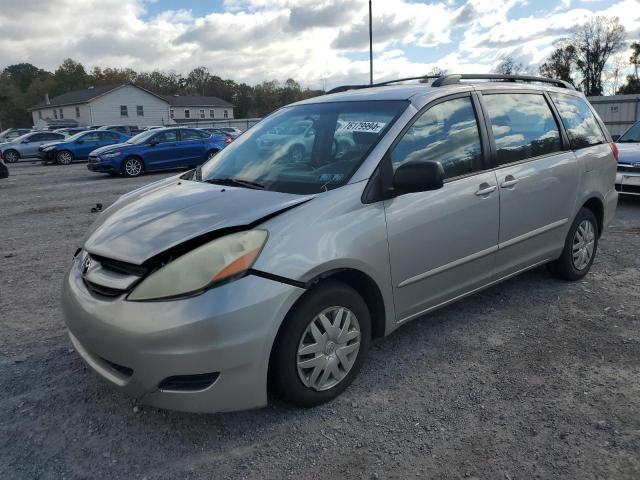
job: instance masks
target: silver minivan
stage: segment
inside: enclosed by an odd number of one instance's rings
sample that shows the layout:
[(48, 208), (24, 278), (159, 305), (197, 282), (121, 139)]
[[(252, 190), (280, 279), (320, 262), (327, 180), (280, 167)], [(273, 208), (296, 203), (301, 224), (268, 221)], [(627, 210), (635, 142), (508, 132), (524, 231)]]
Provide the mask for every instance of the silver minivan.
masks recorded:
[[(387, 335), (404, 323), (531, 268), (548, 263), (551, 274), (566, 280), (580, 280), (592, 266), (602, 231), (614, 215), (617, 201), (615, 149), (605, 128), (583, 96), (564, 82), (533, 77), (448, 74), (426, 83), (339, 88), (337, 92), (283, 107), (256, 125), (201, 167), (125, 194), (101, 214), (84, 239), (65, 277), (62, 302), (71, 341), (82, 358), (100, 375), (121, 390), (155, 406), (197, 412), (229, 411), (266, 405), (270, 390), (292, 404), (308, 407), (328, 401), (342, 392), (359, 372), (371, 339)], [(261, 148), (263, 137), (302, 123), (310, 123), (313, 140), (284, 134), (268, 149)], [(312, 146), (300, 157), (297, 143)]]

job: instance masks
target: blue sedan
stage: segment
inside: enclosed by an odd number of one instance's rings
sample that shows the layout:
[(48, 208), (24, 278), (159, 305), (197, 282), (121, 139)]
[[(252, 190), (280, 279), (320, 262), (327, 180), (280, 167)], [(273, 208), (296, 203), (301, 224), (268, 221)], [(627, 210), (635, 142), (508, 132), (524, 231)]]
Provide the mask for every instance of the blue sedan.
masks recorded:
[(225, 147), (231, 141), (224, 135), (211, 135), (201, 130), (190, 128), (164, 128), (147, 131), (135, 136), (123, 143), (97, 149), (90, 153), (88, 166), (89, 171), (109, 173), (113, 175), (120, 174), (129, 177), (137, 177), (147, 171), (171, 169), (186, 167), (193, 167), (203, 163)]
[(77, 159), (87, 159), (90, 153), (97, 148), (124, 142), (129, 138), (128, 136), (114, 131), (84, 131), (71, 136), (61, 141), (51, 142), (41, 145), (38, 150), (38, 157), (42, 159), (44, 163), (54, 162), (63, 165), (68, 165)]

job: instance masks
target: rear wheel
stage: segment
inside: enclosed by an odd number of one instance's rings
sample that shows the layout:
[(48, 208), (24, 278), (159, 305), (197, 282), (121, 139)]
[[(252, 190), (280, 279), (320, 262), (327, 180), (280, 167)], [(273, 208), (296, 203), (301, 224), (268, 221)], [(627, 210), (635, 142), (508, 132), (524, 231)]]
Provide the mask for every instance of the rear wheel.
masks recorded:
[(16, 150), (7, 150), (7, 151), (3, 153), (3, 157), (7, 164), (8, 163), (15, 163), (19, 161), (20, 155)]
[(122, 172), (124, 176), (129, 177), (136, 177), (141, 175), (144, 171), (144, 167), (143, 163), (141, 159), (137, 157), (129, 157), (124, 160), (122, 167)]
[(56, 162), (61, 165), (69, 165), (73, 162), (74, 158), (74, 157), (73, 153), (67, 150), (63, 150), (56, 155)]
[(273, 387), (285, 401), (298, 406), (309, 407), (321, 404), (331, 400), (345, 390), (359, 372), (369, 345), (371, 334), (371, 322), (369, 312), (363, 298), (348, 285), (335, 281), (327, 281), (309, 292), (294, 306), (287, 316), (275, 343), (270, 368)]
[(555, 261), (549, 264), (549, 269), (553, 275), (559, 278), (572, 281), (578, 280), (582, 278), (588, 273), (595, 258), (597, 250), (599, 233), (597, 220), (593, 212), (586, 208), (582, 208), (578, 213), (567, 235), (564, 248), (560, 257)]

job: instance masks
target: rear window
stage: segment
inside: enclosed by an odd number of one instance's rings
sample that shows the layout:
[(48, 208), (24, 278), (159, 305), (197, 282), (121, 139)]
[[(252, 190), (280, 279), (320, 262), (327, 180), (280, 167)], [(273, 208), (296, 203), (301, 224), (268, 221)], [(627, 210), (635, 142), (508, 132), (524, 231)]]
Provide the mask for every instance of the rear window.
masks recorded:
[(568, 135), (572, 149), (579, 149), (603, 143), (605, 140), (601, 129), (586, 101), (583, 98), (557, 93), (550, 93), (551, 97), (559, 112), (563, 123)]
[(483, 102), (491, 122), (492, 130), (496, 145), (497, 163), (501, 165), (526, 159), (554, 153), (562, 150), (559, 128), (544, 95), (534, 94), (506, 93), (508, 94), (489, 94), (483, 95)]

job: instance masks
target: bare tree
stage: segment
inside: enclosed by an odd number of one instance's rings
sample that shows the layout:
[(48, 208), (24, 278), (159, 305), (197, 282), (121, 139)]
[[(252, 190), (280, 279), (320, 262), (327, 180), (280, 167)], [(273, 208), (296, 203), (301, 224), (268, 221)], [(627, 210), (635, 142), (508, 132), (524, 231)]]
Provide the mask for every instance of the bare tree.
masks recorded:
[(605, 92), (610, 95), (615, 95), (619, 88), (623, 77), (624, 71), (628, 68), (629, 64), (628, 63), (622, 54), (614, 54), (611, 58), (604, 70), (603, 75), (603, 83), (606, 88)]
[(511, 56), (505, 56), (501, 61), (494, 69), (494, 73), (506, 75), (511, 75), (526, 74), (528, 70), (523, 64), (517, 61)]
[(607, 18), (598, 16), (590, 19), (583, 25), (575, 30), (571, 38), (571, 43), (575, 49), (575, 64), (582, 77), (581, 84), (586, 95), (602, 95), (603, 91), (602, 77), (605, 66), (611, 55), (617, 52), (624, 46), (625, 29), (619, 22), (618, 17)]
[(540, 75), (550, 78), (559, 79), (574, 84), (572, 77), (572, 73), (575, 60), (575, 48), (573, 45), (562, 42), (566, 44), (561, 44), (548, 56), (546, 60), (539, 68)]

